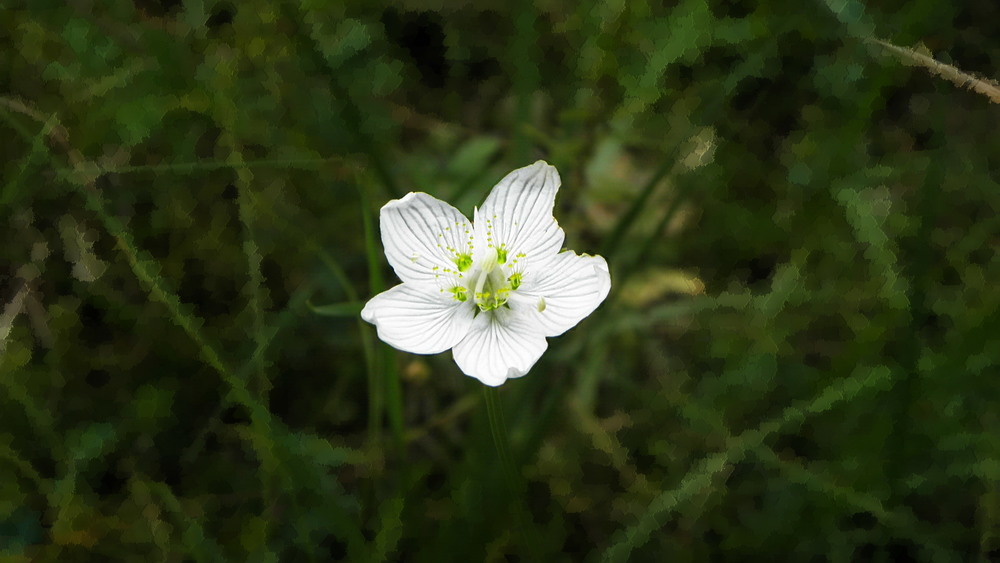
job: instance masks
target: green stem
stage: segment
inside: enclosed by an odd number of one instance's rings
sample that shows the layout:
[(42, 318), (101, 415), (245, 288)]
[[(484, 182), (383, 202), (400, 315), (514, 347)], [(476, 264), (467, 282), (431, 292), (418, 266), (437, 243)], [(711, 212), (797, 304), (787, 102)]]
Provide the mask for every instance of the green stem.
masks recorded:
[[(523, 499), (521, 475), (510, 453), (509, 436), (497, 388), (484, 386), (484, 397), (492, 436), (503, 472), (510, 499)], [(515, 501), (512, 506), (519, 535), (526, 551), (531, 555), (531, 560), (540, 560), (538, 553), (538, 544), (529, 533), (532, 524), (529, 510), (526, 504)]]
[(905, 328), (893, 351), (899, 365), (900, 377), (893, 390), (891, 406), (887, 411), (891, 417), (892, 432), (888, 446), (887, 470), (897, 502), (903, 502), (910, 491), (905, 484), (905, 478), (912, 469), (912, 464), (923, 456), (914, 443), (921, 429), (914, 418), (912, 408), (914, 401), (922, 396), (920, 378), (920, 357), (926, 349), (935, 343), (927, 342), (925, 329), (931, 317), (927, 296), (929, 288), (933, 246), (931, 238), (940, 204), (938, 187), (942, 181), (942, 167), (929, 168), (915, 199), (919, 224), (914, 236), (904, 243), (903, 249), (910, 280), (907, 300), (909, 307), (904, 317)]
[(671, 200), (656, 226), (650, 233), (637, 254), (633, 258), (627, 267), (623, 269), (616, 282), (621, 284), (643, 265), (648, 263), (647, 259), (656, 244), (661, 243), (663, 234), (671, 220), (675, 217), (681, 206), (686, 202), (693, 191), (692, 187), (694, 183), (689, 181), (685, 181), (682, 175), (678, 181), (678, 187), (676, 195)]
[[(370, 341), (363, 338), (367, 366), (369, 402), (368, 433), (373, 448), (378, 448), (381, 441), (381, 424), (384, 408), (384, 399), (383, 388), (379, 380), (379, 374), (383, 373), (383, 364), (392, 361), (391, 354), (375, 354), (374, 346), (369, 346)], [(357, 180), (358, 189), (361, 200), (362, 218), (366, 247), (366, 254), (370, 276), (369, 286), (372, 294), (376, 294), (382, 290), (383, 284), (375, 239), (375, 227), (371, 219), (367, 184), (363, 184), (363, 179), (359, 176)], [(359, 317), (359, 329), (364, 337), (368, 329)]]
[[(234, 162), (227, 160), (209, 160), (194, 162), (180, 162), (151, 165), (130, 165), (110, 167), (99, 167), (101, 174), (166, 173), (182, 174), (227, 169), (280, 168), (292, 169), (297, 168), (314, 168), (332, 162), (345, 160), (340, 155), (320, 158), (289, 158), (250, 160), (238, 162)], [(74, 172), (74, 168), (56, 168), (55, 173), (62, 175), (68, 175)]]
[(539, 83), (539, 72), (535, 62), (539, 60), (537, 53), (538, 34), (536, 26), (538, 17), (535, 3), (528, 0), (522, 0), (520, 9), (516, 13), (514, 24), (515, 39), (511, 44), (511, 54), (514, 66), (512, 76), (516, 102), (512, 149), (512, 156), (515, 162), (525, 162), (529, 161), (530, 145), (526, 132), (532, 121), (531, 102)]
[(366, 155), (385, 192), (392, 198), (402, 197), (402, 193), (389, 166), (381, 145), (366, 125), (366, 121), (358, 107), (357, 102), (340, 82), (338, 77), (342, 76), (342, 69), (330, 63), (319, 44), (304, 21), (304, 8), (292, 8), (288, 3), (282, 3), (282, 9), (291, 27), (290, 35), (297, 44), (303, 58), (325, 74), (328, 86), (335, 99), (341, 102), (341, 115), (347, 125), (345, 131), (353, 137), (354, 144)]
[(638, 197), (634, 200), (629, 208), (619, 219), (613, 231), (602, 248), (600, 254), (609, 260), (613, 257), (628, 230), (634, 225), (636, 219), (640, 213), (647, 205), (648, 200), (660, 182), (671, 170), (675, 166), (674, 157), (677, 149), (675, 145), (673, 153), (666, 158), (661, 166), (650, 179)]

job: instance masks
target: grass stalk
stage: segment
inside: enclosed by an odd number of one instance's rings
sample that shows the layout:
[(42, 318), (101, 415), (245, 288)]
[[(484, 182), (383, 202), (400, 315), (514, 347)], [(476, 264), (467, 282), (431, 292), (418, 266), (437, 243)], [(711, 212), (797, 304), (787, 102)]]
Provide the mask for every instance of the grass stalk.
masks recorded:
[(533, 560), (540, 560), (538, 552), (538, 543), (531, 532), (533, 530), (530, 513), (525, 500), (524, 489), (519, 468), (515, 463), (510, 451), (509, 434), (504, 416), (498, 389), (493, 387), (483, 386), (484, 400), (492, 436), (503, 474), (505, 486), (509, 496), (512, 500), (511, 509), (514, 513), (515, 523), (526, 553), (531, 555)]

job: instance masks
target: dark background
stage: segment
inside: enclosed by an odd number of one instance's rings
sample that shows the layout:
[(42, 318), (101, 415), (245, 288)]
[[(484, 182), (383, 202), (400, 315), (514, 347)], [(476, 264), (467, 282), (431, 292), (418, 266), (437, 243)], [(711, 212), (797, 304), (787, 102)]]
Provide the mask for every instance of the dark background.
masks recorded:
[[(748, 561), (1000, 561), (1000, 291), (999, 105), (867, 39), (880, 38), (987, 80), (1000, 68), (1000, 7), (992, 0), (748, 2), (374, 2), (144, 1), (7, 2), (0, 16), (0, 159), (0, 554), (3, 561)], [(414, 357), (385, 347), (356, 315), (366, 299), (396, 282), (380, 251), (376, 209), (409, 191), (426, 191), (470, 213), (501, 176), (540, 157), (558, 167), (564, 181), (555, 209), (570, 249), (604, 255), (612, 269), (613, 291), (601, 309), (551, 346), (529, 375), (499, 388), (515, 476), (500, 463), (479, 382), (460, 374), (449, 355)]]

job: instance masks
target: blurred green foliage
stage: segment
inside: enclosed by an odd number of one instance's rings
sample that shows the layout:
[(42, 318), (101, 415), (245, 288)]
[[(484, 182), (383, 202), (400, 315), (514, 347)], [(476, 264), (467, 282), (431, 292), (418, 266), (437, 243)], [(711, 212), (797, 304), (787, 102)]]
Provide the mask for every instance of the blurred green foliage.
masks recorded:
[[(878, 37), (987, 79), (1000, 69), (1000, 9), (992, 0), (824, 1), (800, 3), (682, 0), (675, 2), (370, 2), (162, 0), (63, 3), (12, 1), (0, 14), (1, 66), (0, 262), (0, 561), (491, 561), (528, 559), (634, 561), (963, 561), (1000, 559), (1000, 293), (999, 112), (991, 101), (867, 40)], [(356, 316), (362, 302), (393, 282), (377, 240), (376, 208), (408, 191), (427, 191), (469, 212), (503, 174), (538, 157), (557, 165), (564, 182), (556, 213), (574, 250), (604, 253), (613, 270), (612, 296), (593, 316), (552, 346), (529, 376), (501, 387), (496, 404), (484, 404), (479, 383), (460, 374), (448, 355), (415, 358), (386, 348)], [(494, 449), (490, 420), (505, 417), (510, 451)]]

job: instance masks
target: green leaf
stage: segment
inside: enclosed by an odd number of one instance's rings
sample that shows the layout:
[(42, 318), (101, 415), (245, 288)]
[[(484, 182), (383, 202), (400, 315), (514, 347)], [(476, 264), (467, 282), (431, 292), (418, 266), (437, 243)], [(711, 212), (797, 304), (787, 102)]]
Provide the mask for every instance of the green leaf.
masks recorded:
[(118, 436), (115, 427), (108, 423), (95, 423), (89, 425), (68, 441), (69, 450), (75, 461), (89, 461), (102, 455), (105, 451)]
[(359, 315), (364, 304), (358, 301), (349, 301), (340, 303), (317, 306), (310, 303), (306, 303), (310, 310), (319, 315), (343, 318), (355, 317)]

